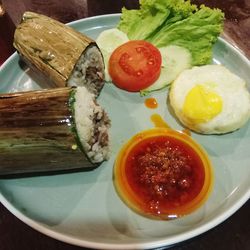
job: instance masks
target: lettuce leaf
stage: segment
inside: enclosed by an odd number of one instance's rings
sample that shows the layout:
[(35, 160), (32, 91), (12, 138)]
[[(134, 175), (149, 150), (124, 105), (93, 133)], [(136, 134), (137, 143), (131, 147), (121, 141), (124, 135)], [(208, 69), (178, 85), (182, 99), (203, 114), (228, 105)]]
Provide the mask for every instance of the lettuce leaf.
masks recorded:
[(199, 8), (188, 1), (182, 0), (140, 0), (140, 9), (136, 10), (128, 10), (125, 8), (122, 9), (121, 19), (117, 28), (126, 33), (131, 40), (135, 40), (137, 39), (149, 41), (157, 47), (164, 47), (170, 45), (177, 45), (188, 49), (192, 55), (192, 65), (201, 65), (210, 63), (212, 58), (212, 48), (223, 28), (224, 15), (222, 11), (218, 9), (211, 9), (203, 5)]

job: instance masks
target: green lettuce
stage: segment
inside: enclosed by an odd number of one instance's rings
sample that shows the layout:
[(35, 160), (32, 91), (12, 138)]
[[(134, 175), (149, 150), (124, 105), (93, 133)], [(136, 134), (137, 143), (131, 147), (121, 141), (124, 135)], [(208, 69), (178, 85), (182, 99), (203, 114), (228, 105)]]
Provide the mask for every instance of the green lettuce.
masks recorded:
[(140, 0), (140, 9), (136, 10), (128, 10), (125, 8), (122, 9), (121, 19), (117, 28), (126, 33), (131, 40), (146, 40), (158, 47), (164, 47), (170, 45), (177, 45), (188, 49), (192, 55), (192, 65), (201, 65), (210, 63), (212, 58), (212, 47), (223, 29), (224, 13), (218, 9), (212, 9), (202, 5), (199, 8), (195, 5), (190, 3), (190, 1), (180, 0)]

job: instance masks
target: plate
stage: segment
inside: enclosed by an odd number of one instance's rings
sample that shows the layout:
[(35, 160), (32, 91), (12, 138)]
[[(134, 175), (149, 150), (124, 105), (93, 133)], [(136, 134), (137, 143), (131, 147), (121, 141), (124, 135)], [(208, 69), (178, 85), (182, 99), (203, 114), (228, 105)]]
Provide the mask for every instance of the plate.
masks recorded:
[[(209, 154), (214, 167), (215, 182), (213, 191), (208, 200), (203, 206), (191, 214), (176, 220), (166, 221), (158, 221), (149, 219), (136, 214), (125, 205), (118, 196), (113, 186), (112, 175), (114, 159), (122, 145), (133, 135), (142, 130), (154, 127), (149, 118), (154, 113), (160, 114), (173, 129), (183, 129), (178, 123), (168, 112), (166, 105), (167, 90), (162, 90), (153, 94), (160, 106), (155, 110), (149, 109), (143, 104), (146, 97), (140, 97), (138, 93), (128, 93), (118, 89), (107, 83), (99, 99), (100, 104), (107, 110), (112, 121), (111, 137), (112, 141), (112, 154), (110, 160), (93, 171), (54, 175), (6, 179), (0, 179), (1, 201), (7, 209), (24, 222), (40, 232), (65, 242), (80, 246), (104, 249), (145, 249), (171, 245), (194, 237), (214, 227), (229, 217), (249, 199), (250, 195), (250, 156), (249, 152), (250, 140), (250, 128), (249, 123), (239, 130), (232, 133), (220, 136), (204, 136), (192, 133), (193, 138), (204, 147)], [(2, 66), (0, 72), (1, 83), (0, 92), (11, 92), (41, 88), (32, 79), (31, 71), (19, 62), (19, 56), (15, 53)], [(246, 80), (250, 80), (250, 65), (248, 60), (234, 47), (220, 38), (214, 47), (214, 64), (223, 64), (232, 71)], [(119, 19), (119, 14), (113, 14), (89, 18), (70, 23), (71, 26), (95, 39), (101, 31), (115, 26)]]

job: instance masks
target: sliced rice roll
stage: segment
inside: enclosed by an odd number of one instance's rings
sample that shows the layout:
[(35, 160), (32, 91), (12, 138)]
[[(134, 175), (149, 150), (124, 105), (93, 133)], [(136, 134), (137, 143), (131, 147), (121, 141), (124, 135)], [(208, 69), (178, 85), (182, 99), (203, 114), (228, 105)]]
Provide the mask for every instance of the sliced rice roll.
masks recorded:
[(109, 151), (109, 139), (108, 130), (110, 126), (110, 121), (106, 113), (102, 107), (98, 105), (92, 94), (84, 87), (80, 87), (73, 91), (73, 95), (74, 97), (71, 105), (71, 109), (73, 110), (74, 125), (76, 130), (76, 134), (81, 146), (89, 159), (93, 163), (99, 163), (104, 161), (108, 159)]
[(105, 111), (96, 101), (94, 94), (90, 93), (85, 87), (66, 87), (53, 89), (5, 94), (0, 94), (0, 175), (5, 175), (21, 173), (46, 172), (52, 171), (91, 168), (95, 168), (109, 158), (109, 133), (110, 121)]
[(101, 52), (94, 40), (66, 25), (46, 16), (31, 12), (25, 12), (20, 23), (17, 27), (14, 36), (14, 46), (17, 50), (22, 58), (35, 73), (37, 79), (41, 80), (42, 83), (49, 83), (50, 87), (79, 86), (83, 86), (87, 87), (89, 91), (97, 96), (100, 92), (104, 84), (104, 64)]

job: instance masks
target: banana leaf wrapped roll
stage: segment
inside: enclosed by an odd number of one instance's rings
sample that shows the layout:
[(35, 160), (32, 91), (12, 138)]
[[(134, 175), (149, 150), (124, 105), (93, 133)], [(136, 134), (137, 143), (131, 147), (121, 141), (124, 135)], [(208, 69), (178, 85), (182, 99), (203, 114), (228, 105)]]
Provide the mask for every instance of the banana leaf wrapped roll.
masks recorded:
[(46, 82), (51, 87), (80, 86), (84, 86), (88, 88), (88, 90), (98, 96), (104, 84), (104, 66), (103, 57), (100, 50), (94, 40), (66, 25), (46, 16), (31, 12), (25, 12), (20, 23), (17, 27), (15, 31), (13, 44), (19, 53), (21, 57), (33, 71), (37, 77), (42, 83)]
[(90, 168), (95, 168), (108, 158), (109, 154), (109, 134), (110, 121), (106, 113), (102, 107), (96, 103), (95, 96), (84, 87), (66, 87), (62, 88), (5, 94), (0, 94), (0, 175), (5, 175), (21, 173), (28, 173)]

